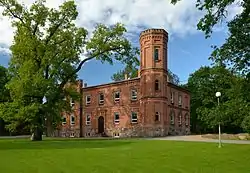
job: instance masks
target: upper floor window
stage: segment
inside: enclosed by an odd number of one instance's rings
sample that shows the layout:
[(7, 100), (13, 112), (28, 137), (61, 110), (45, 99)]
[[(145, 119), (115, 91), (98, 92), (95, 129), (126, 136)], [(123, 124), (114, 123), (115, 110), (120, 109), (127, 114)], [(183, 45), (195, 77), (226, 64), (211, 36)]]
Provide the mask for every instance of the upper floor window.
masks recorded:
[(171, 102), (173, 105), (174, 101), (174, 93), (175, 92), (171, 91)]
[(70, 102), (71, 107), (73, 107), (75, 104), (75, 102), (71, 97)]
[(133, 123), (137, 123), (138, 121), (138, 119), (137, 112), (132, 112), (131, 115), (131, 122)]
[(75, 116), (73, 115), (71, 115), (70, 120), (70, 124), (73, 125), (75, 124)]
[(155, 47), (154, 50), (154, 60), (157, 61), (159, 60), (159, 48)]
[(159, 80), (155, 80), (155, 91), (159, 91), (160, 87), (159, 84)]
[(91, 97), (92, 96), (88, 95), (86, 97), (86, 105), (89, 105), (91, 102)]
[(160, 114), (161, 113), (157, 112), (155, 114), (155, 121), (160, 121)]
[(114, 115), (114, 121), (117, 125), (120, 121), (119, 116), (119, 113), (115, 112)]
[(99, 95), (99, 104), (104, 104), (104, 95), (105, 94), (101, 93)]
[(178, 105), (181, 106), (182, 106), (182, 96), (180, 94), (178, 97)]
[(88, 114), (86, 116), (86, 125), (90, 125), (91, 123), (91, 116), (92, 115)]
[(135, 89), (134, 88), (131, 92), (131, 100), (137, 100), (137, 90)]
[(117, 90), (114, 94), (114, 101), (119, 101), (120, 99), (120, 92), (118, 91)]

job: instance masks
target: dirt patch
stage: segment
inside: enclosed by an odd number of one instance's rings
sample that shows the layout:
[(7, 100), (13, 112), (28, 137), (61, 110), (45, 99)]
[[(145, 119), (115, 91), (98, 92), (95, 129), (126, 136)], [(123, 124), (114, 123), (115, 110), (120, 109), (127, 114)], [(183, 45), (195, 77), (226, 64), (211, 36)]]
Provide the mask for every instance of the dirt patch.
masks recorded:
[[(224, 140), (250, 140), (250, 134), (245, 133), (243, 134), (221, 134), (221, 139)], [(217, 134), (204, 134), (206, 135), (201, 135), (202, 138), (209, 139), (218, 139), (219, 137), (219, 135)]]

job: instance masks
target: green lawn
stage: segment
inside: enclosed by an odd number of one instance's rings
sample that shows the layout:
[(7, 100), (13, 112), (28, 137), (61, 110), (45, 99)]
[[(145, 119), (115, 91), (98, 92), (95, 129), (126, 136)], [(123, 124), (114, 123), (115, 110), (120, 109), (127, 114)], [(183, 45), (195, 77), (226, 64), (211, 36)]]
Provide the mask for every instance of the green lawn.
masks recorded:
[(225, 144), (222, 149), (217, 148), (217, 144), (213, 143), (180, 142), (168, 141), (132, 140), (87, 140), (79, 139), (75, 140), (49, 139), (39, 142), (32, 142), (27, 139), (0, 139), (0, 172), (3, 173), (97, 173), (176, 173), (250, 173), (250, 145), (241, 145)]

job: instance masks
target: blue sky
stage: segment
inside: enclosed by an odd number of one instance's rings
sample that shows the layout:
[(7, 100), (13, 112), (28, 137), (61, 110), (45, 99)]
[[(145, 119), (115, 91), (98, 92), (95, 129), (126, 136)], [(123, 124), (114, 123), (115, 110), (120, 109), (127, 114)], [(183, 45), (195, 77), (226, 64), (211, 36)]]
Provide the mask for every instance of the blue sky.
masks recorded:
[[(171, 5), (167, 0), (158, 0), (156, 4), (154, 0), (108, 0), (104, 1), (100, 0), (76, 0), (79, 13), (78, 19), (76, 22), (77, 25), (84, 27), (89, 31), (93, 31), (93, 24), (100, 22), (109, 25), (118, 22), (124, 23), (128, 31), (129, 40), (136, 46), (138, 46), (140, 32), (144, 30), (144, 28), (162, 28), (169, 32), (168, 55), (168, 65), (171, 70), (178, 75), (183, 84), (186, 82), (190, 74), (202, 66), (211, 64), (212, 63), (207, 59), (212, 51), (211, 45), (220, 45), (223, 43), (226, 36), (227, 30), (224, 25), (216, 26), (216, 29), (211, 38), (205, 39), (204, 33), (200, 32), (196, 30), (196, 25), (198, 21), (203, 14), (195, 8), (195, 0), (183, 0), (175, 6)], [(124, 67), (121, 63), (116, 63), (112, 66), (106, 63), (103, 64), (100, 62), (93, 60), (94, 61), (87, 62), (79, 73), (79, 77), (90, 85), (94, 85), (111, 82), (111, 75)], [(0, 16), (0, 65), (7, 66), (9, 59), (8, 53), (8, 48), (11, 44), (13, 37), (13, 30), (8, 19)], [(236, 6), (232, 6), (228, 9), (229, 13), (228, 19), (231, 19), (235, 14), (239, 13), (241, 9)], [(47, 6), (56, 8), (65, 0), (54, 0), (52, 1), (47, 1)], [(29, 6), (35, 0), (23, 0), (24, 3)]]

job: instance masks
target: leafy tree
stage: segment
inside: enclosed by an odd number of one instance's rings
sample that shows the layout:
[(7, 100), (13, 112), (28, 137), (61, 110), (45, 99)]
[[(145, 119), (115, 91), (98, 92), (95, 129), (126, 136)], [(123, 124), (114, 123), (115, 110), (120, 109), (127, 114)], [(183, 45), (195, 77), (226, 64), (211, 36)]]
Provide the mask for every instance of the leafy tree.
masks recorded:
[[(241, 130), (243, 120), (250, 110), (249, 108), (249, 104), (244, 98), (242, 90), (243, 90), (242, 83), (243, 79), (239, 76), (232, 73), (223, 66), (216, 66), (214, 67), (202, 67), (191, 75), (188, 80), (187, 87), (192, 94), (191, 99), (191, 120), (193, 131), (209, 132), (207, 131), (213, 132), (217, 131), (217, 126), (219, 121), (223, 126), (225, 132), (240, 132)], [(215, 96), (215, 92), (219, 91), (223, 94), (220, 99), (220, 104), (218, 107), (217, 99)]]
[[(70, 111), (69, 103), (62, 98), (68, 97), (75, 99), (79, 98), (75, 90), (71, 87), (65, 87), (69, 82), (76, 83), (77, 73), (86, 61), (95, 59), (112, 64), (114, 58), (115, 59), (129, 65), (135, 61), (139, 50), (132, 47), (129, 41), (125, 38), (124, 34), (126, 30), (122, 24), (118, 23), (112, 26), (106, 26), (102, 24), (98, 24), (93, 32), (93, 36), (89, 39), (87, 30), (74, 24), (78, 14), (74, 1), (66, 1), (57, 9), (51, 9), (45, 6), (45, 0), (39, 0), (33, 3), (29, 9), (24, 5), (19, 3), (15, 0), (0, 0), (0, 6), (4, 8), (3, 15), (9, 17), (12, 21), (13, 26), (16, 30), (13, 44), (11, 47), (12, 54), (9, 66), (9, 71), (11, 78), (7, 85), (10, 92), (12, 101), (0, 105), (0, 114), (5, 121), (9, 123), (8, 127), (11, 131), (16, 128), (19, 122), (24, 122), (31, 131), (32, 135), (32, 140), (42, 140), (42, 136), (45, 123), (45, 120), (51, 124), (57, 124), (61, 119), (60, 113), (63, 111)], [(81, 59), (82, 54), (87, 58)]]
[[(234, 3), (236, 3), (242, 8), (242, 12), (234, 17), (231, 21), (227, 22), (227, 24), (229, 31), (229, 35), (224, 44), (220, 47), (214, 46), (214, 50), (211, 55), (211, 59), (216, 62), (223, 62), (230, 66), (232, 70), (241, 72), (242, 74), (246, 74), (250, 73), (250, 13), (250, 0), (243, 0), (239, 2), (238, 0), (204, 0), (206, 1), (197, 0), (196, 7), (200, 10), (205, 12), (204, 16), (202, 17), (197, 25), (198, 29), (205, 32), (206, 38), (211, 36), (212, 31), (213, 27), (217, 24), (223, 21), (227, 18), (227, 8)], [(172, 0), (171, 2), (174, 4), (181, 0)]]
[[(5, 86), (8, 81), (7, 70), (5, 67), (1, 66), (0, 67), (0, 104), (9, 100), (9, 93)], [(3, 121), (0, 116), (0, 135), (4, 134), (6, 131), (4, 127), (5, 125), (4, 121)]]
[[(121, 70), (111, 76), (111, 79), (114, 81), (120, 81), (125, 79), (125, 74), (127, 74), (127, 77), (131, 79), (134, 78), (136, 78), (138, 75), (138, 70), (137, 66), (139, 65), (139, 60), (137, 64), (136, 62), (136, 66), (126, 66), (124, 70)], [(179, 85), (180, 81), (179, 82), (179, 77), (171, 71), (170, 70), (169, 68), (168, 70), (168, 74), (169, 82), (173, 83), (174, 84)]]

